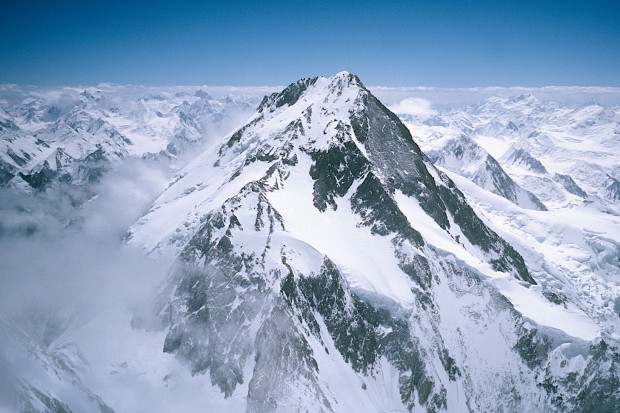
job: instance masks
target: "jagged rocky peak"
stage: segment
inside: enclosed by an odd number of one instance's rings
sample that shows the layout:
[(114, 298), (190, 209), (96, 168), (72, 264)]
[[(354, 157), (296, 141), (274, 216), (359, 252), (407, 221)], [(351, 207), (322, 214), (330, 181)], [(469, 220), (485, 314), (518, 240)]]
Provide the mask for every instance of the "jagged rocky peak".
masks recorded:
[(499, 109), (505, 111), (529, 111), (539, 106), (541, 102), (533, 95), (529, 93), (516, 95), (505, 98), (491, 97), (484, 102), (482, 106), (489, 108), (495, 106), (495, 109)]
[(605, 195), (610, 199), (616, 201), (620, 201), (620, 181), (608, 175), (608, 179), (607, 180), (608, 184), (606, 188), (606, 192)]
[(512, 97), (508, 98), (508, 102), (514, 104), (537, 104), (539, 103), (538, 99), (531, 94), (529, 93), (519, 95), (515, 96), (510, 96)]
[(195, 91), (194, 96), (199, 98), (201, 99), (208, 100), (212, 99), (212, 96), (207, 92), (201, 89), (199, 89)]
[(555, 180), (559, 182), (566, 190), (568, 192), (578, 196), (582, 198), (587, 198), (588, 194), (576, 183), (570, 175), (567, 175), (556, 173), (554, 175)]
[[(97, 100), (98, 98), (99, 97), (95, 97), (93, 94), (86, 90), (85, 90), (78, 95), (88, 100)], [(95, 92), (95, 94), (100, 95), (100, 92)]]
[(319, 87), (326, 87), (325, 83), (328, 82), (327, 89), (330, 93), (335, 93), (339, 95), (343, 92), (345, 88), (352, 86), (357, 86), (365, 89), (362, 83), (357, 76), (351, 74), (345, 71), (343, 71), (329, 78), (322, 77), (306, 78), (301, 79), (290, 85), (280, 92), (275, 92), (271, 95), (265, 96), (257, 111), (261, 112), (268, 108), (272, 111), (284, 105), (293, 106), (301, 96), (310, 88), (319, 82)]

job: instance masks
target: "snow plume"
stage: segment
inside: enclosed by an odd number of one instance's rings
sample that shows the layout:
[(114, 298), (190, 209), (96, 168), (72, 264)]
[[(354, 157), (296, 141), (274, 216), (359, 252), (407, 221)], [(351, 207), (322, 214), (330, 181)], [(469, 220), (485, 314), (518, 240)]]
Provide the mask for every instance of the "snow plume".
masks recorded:
[(414, 98), (407, 98), (394, 105), (389, 107), (391, 111), (399, 115), (407, 115), (412, 117), (427, 118), (437, 115), (438, 112), (432, 108), (432, 103), (425, 99), (412, 97)]

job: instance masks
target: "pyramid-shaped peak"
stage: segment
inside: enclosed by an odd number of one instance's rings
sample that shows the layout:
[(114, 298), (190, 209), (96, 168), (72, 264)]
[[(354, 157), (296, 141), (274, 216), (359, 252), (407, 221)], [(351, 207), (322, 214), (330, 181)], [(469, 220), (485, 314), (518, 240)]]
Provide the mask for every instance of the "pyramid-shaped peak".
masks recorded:
[(351, 76), (351, 73), (345, 70), (343, 70), (333, 75), (332, 78), (341, 77), (346, 77)]

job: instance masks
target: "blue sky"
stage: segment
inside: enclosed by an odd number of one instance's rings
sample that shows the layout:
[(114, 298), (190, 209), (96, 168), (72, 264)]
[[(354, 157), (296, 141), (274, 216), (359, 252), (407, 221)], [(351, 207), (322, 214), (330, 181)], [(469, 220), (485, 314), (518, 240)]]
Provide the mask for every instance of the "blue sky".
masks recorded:
[(547, 85), (620, 86), (620, 1), (544, 1), (330, 1), (301, 2), (287, 1), (88, 1), (29, 1), (9, 0), (0, 7), (0, 83), (44, 85), (94, 85), (102, 82), (153, 85), (284, 85), (302, 77), (331, 74), (344, 69), (357, 74), (367, 85), (461, 87), (486, 86), (543, 86)]

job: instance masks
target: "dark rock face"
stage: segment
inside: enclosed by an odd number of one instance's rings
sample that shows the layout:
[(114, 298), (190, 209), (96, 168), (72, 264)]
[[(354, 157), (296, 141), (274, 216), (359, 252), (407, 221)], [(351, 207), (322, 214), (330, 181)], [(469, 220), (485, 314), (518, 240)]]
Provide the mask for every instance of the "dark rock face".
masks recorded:
[(546, 169), (542, 163), (526, 151), (520, 148), (516, 148), (508, 158), (508, 162), (515, 164), (519, 164), (524, 166), (531, 171), (542, 174), (546, 174), (548, 173)]
[(32, 187), (39, 190), (43, 189), (47, 186), (54, 181), (58, 174), (57, 172), (51, 169), (48, 163), (44, 163), (44, 164), (40, 171), (34, 173), (30, 175), (26, 175), (20, 172), (20, 177), (25, 181)]
[(372, 233), (384, 236), (394, 233), (398, 234), (408, 240), (414, 245), (420, 246), (425, 245), (422, 237), (416, 230), (412, 228), (406, 217), (400, 210), (389, 192), (382, 186), (380, 181), (373, 174), (368, 173), (351, 198), (351, 202), (352, 210), (360, 216), (364, 225), (369, 226)]
[(609, 177), (610, 182), (606, 189), (606, 196), (610, 199), (617, 201), (620, 201), (620, 181), (616, 180), (615, 178)]
[(618, 391), (620, 387), (620, 376), (619, 372), (620, 362), (620, 354), (617, 348), (610, 348), (603, 339), (596, 345), (591, 346), (591, 358), (584, 375), (581, 376), (579, 381), (571, 386), (575, 390), (579, 389), (575, 401), (574, 410), (577, 412), (593, 412), (610, 413), (616, 411), (620, 403), (620, 395)]
[[(426, 213), (434, 219), (441, 228), (448, 230), (450, 226), (448, 213), (471, 243), (479, 247), (485, 252), (493, 255), (492, 262), (495, 269), (510, 272), (522, 280), (535, 284), (526, 267), (522, 257), (508, 244), (482, 222), (466, 201), (464, 196), (447, 177), (434, 169), (430, 161), (421, 151), (408, 130), (396, 116), (388, 110), (373, 96), (368, 91), (360, 98), (361, 110), (355, 111), (351, 118), (354, 129), (360, 131), (361, 136), (356, 136), (360, 142), (364, 142), (373, 164), (385, 181), (384, 185), (390, 191), (399, 190), (406, 195), (416, 198)], [(430, 169), (438, 176), (439, 184), (431, 174)]]
[(583, 198), (587, 198), (587, 194), (582, 188), (577, 185), (570, 175), (565, 175), (556, 173), (554, 176), (557, 181), (561, 183), (568, 192)]
[(350, 138), (350, 132), (341, 124), (337, 127), (339, 131), (336, 137), (337, 144), (331, 146), (326, 150), (310, 152), (314, 163), (310, 170), (310, 176), (315, 180), (314, 187), (314, 204), (320, 210), (324, 212), (328, 205), (333, 209), (336, 209), (335, 197), (342, 197), (348, 192), (354, 181), (360, 178), (369, 167), (369, 163)]
[(11, 165), (0, 160), (0, 186), (3, 186), (7, 184), (15, 175), (15, 168)]
[(422, 152), (398, 117), (385, 108), (374, 96), (367, 92), (369, 96), (361, 98), (368, 101), (353, 119), (361, 117), (368, 119), (367, 135), (357, 138), (364, 143), (370, 156), (379, 171), (388, 179), (387, 186), (390, 191), (401, 190), (405, 195), (417, 197), (423, 210), (429, 215), (444, 229), (450, 228), (442, 200), (436, 190), (436, 184), (428, 169), (431, 165), (430, 161)]
[[(553, 407), (559, 411), (567, 411), (579, 413), (592, 412), (610, 413), (615, 412), (620, 404), (620, 395), (618, 391), (620, 384), (620, 375), (619, 371), (620, 355), (617, 348), (607, 344), (603, 338), (596, 343), (591, 345), (587, 348), (580, 350), (587, 353), (586, 367), (581, 374), (571, 373), (563, 377), (554, 377), (548, 367), (545, 373), (544, 382), (537, 384), (545, 390)], [(566, 366), (567, 361), (562, 359), (560, 366)]]

